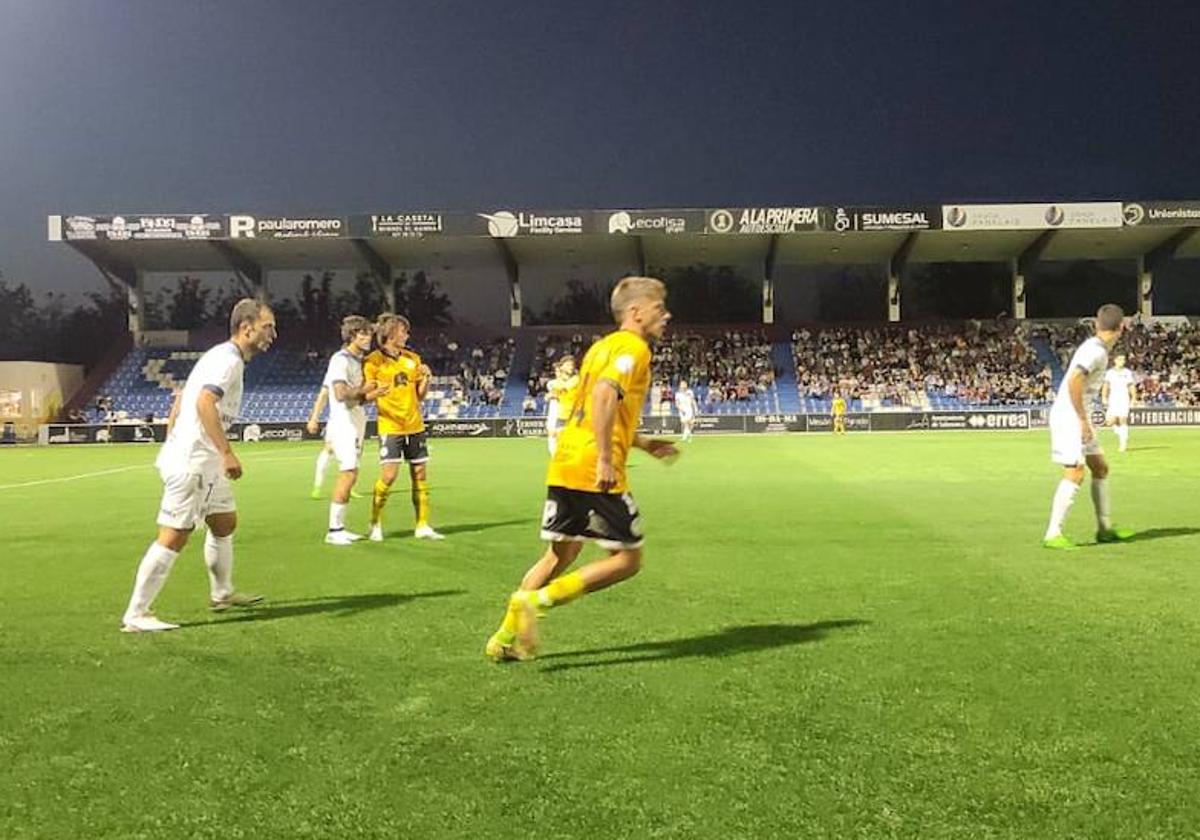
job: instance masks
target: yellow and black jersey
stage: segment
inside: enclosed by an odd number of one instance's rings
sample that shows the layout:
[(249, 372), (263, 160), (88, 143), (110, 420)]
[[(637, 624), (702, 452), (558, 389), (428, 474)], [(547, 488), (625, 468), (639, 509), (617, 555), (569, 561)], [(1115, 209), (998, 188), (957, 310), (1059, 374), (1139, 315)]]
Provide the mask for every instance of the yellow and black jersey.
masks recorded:
[(420, 355), (404, 348), (395, 358), (382, 350), (372, 351), (363, 362), (364, 378), (367, 382), (390, 385), (391, 391), (377, 399), (378, 435), (411, 435), (424, 431), (425, 426), (421, 412), (421, 400), (418, 394), (421, 360)]
[(598, 447), (593, 429), (594, 421), (592, 391), (600, 381), (607, 380), (617, 388), (619, 396), (612, 434), (612, 461), (618, 477), (617, 484), (608, 492), (621, 493), (627, 492), (626, 461), (636, 435), (651, 379), (651, 352), (646, 340), (630, 332), (619, 329), (594, 343), (585, 356), (578, 375), (578, 386), (568, 404), (567, 421), (559, 436), (557, 446), (547, 473), (546, 485), (594, 492), (598, 491), (597, 478)]

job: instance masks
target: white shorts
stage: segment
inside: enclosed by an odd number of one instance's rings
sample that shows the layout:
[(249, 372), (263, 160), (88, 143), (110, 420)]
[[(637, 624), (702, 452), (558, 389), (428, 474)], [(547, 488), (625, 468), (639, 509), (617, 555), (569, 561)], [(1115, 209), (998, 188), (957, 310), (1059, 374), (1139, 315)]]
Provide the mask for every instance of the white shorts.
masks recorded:
[(1086, 456), (1104, 454), (1096, 436), (1085, 446), (1083, 442), (1079, 419), (1072, 410), (1059, 414), (1052, 411), (1049, 420), (1051, 436), (1051, 461), (1062, 466), (1075, 466), (1083, 464)]
[(553, 437), (561, 426), (561, 424), (556, 414), (554, 415), (547, 416), (546, 421), (546, 429), (548, 436)]
[(158, 525), (179, 530), (191, 530), (210, 515), (236, 512), (236, 507), (230, 482), (223, 474), (209, 475), (186, 473), (162, 473), (164, 489), (157, 521)]
[(340, 428), (327, 429), (326, 436), (326, 444), (331, 451), (338, 464), (339, 471), (358, 470), (364, 442), (364, 434), (361, 430)]
[(694, 421), (695, 417), (694, 413), (681, 411), (679, 414), (680, 419), (682, 423), (690, 423)]
[(1127, 404), (1114, 403), (1110, 402), (1106, 411), (1106, 420), (1120, 419), (1127, 421), (1130, 414), (1130, 406)]

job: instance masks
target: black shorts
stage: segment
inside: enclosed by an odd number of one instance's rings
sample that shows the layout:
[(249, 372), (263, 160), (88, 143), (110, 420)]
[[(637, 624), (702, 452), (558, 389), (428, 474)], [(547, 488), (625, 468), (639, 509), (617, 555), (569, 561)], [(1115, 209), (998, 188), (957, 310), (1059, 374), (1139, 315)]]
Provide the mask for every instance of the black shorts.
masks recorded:
[(390, 434), (380, 435), (380, 463), (397, 463), (403, 460), (407, 461), (411, 464), (425, 463), (429, 458), (425, 431), (408, 435)]
[(633, 498), (630, 493), (618, 494), (583, 491), (549, 485), (543, 513), (541, 539), (557, 542), (593, 540), (601, 547), (612, 550), (640, 548), (644, 541), (641, 518)]

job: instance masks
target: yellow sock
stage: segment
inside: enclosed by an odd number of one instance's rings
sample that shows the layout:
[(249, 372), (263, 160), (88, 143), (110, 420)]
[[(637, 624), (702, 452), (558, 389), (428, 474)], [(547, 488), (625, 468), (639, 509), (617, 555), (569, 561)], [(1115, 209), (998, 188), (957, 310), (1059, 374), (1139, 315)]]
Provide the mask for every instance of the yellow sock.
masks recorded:
[(567, 603), (581, 596), (586, 591), (581, 572), (575, 571), (554, 579), (537, 593), (538, 599), (544, 606), (559, 606)]
[(374, 485), (372, 501), (371, 523), (374, 524), (380, 523), (382, 512), (387, 503), (390, 493), (390, 486), (380, 479)]
[(496, 634), (501, 642), (505, 644), (511, 644), (516, 634), (518, 627), (519, 607), (510, 601), (501, 624)]
[(429, 498), (428, 481), (421, 479), (414, 479), (412, 486), (412, 498), (416, 519), (416, 526), (419, 528), (427, 525), (429, 517)]

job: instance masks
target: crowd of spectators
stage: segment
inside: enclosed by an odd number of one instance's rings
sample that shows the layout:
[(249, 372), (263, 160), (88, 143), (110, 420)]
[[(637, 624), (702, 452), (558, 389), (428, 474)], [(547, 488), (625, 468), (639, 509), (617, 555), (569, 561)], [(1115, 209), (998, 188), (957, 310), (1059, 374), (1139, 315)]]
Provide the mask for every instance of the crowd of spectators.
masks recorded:
[(961, 324), (912, 326), (804, 328), (795, 331), (792, 338), (800, 397), (827, 400), (839, 393), (849, 400), (860, 400), (869, 407), (923, 407), (928, 397), (946, 397), (977, 405), (1006, 405), (1044, 402), (1051, 394), (1052, 370), (1039, 359), (1019, 324), (1009, 321), (972, 321)]
[(654, 391), (662, 402), (670, 402), (680, 381), (686, 381), (697, 391), (702, 408), (726, 402), (745, 402), (770, 392), (774, 387), (778, 373), (773, 366), (770, 340), (763, 331), (731, 330), (717, 334), (671, 333), (656, 347), (654, 369), (655, 378)]
[(503, 401), (505, 388), (511, 369), (516, 340), (508, 336), (471, 342), (441, 333), (421, 342), (422, 359), (430, 366), (433, 376), (431, 385), (444, 393), (453, 407), (481, 405), (499, 407)]
[[(1151, 405), (1174, 404), (1180, 406), (1200, 406), (1200, 331), (1188, 321), (1160, 321), (1149, 324), (1135, 322), (1125, 330), (1110, 356), (1125, 355), (1127, 368), (1134, 374), (1138, 402)], [(1074, 348), (1092, 334), (1093, 328), (1087, 323), (1073, 324), (1050, 324), (1039, 326), (1038, 331), (1048, 342), (1065, 370)]]

